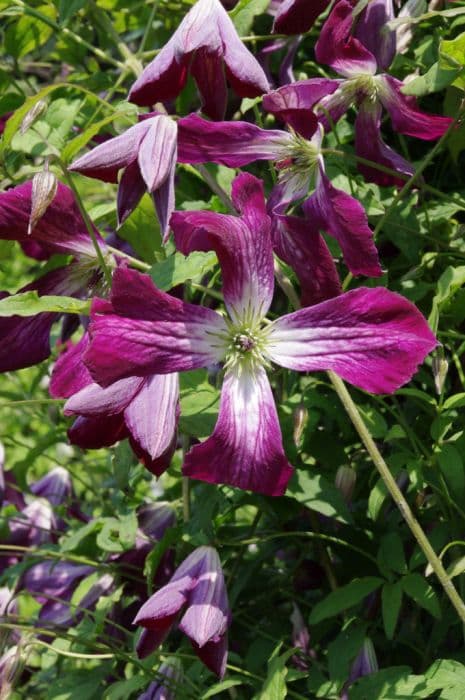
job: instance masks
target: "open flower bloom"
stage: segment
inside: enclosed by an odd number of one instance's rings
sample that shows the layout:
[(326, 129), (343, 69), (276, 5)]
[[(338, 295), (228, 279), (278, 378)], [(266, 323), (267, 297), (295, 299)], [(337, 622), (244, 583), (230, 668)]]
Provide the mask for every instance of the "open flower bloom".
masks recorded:
[(152, 195), (163, 235), (167, 233), (168, 222), (174, 207), (174, 181), (177, 145), (177, 126), (174, 120), (163, 114), (153, 114), (128, 129), (122, 134), (106, 141), (72, 163), (69, 169), (106, 182), (117, 183), (119, 170), (124, 170), (118, 186), (117, 206), (118, 222), (120, 226), (137, 205), (146, 190)]
[[(104, 284), (94, 246), (76, 204), (71, 190), (59, 182), (55, 197), (30, 233), (28, 231), (32, 200), (32, 182), (27, 182), (0, 194), (0, 240), (16, 240), (27, 248), (33, 243), (36, 247), (36, 252), (40, 250), (42, 258), (49, 258), (55, 253), (75, 256), (69, 265), (51, 270), (17, 292), (35, 290), (40, 295), (86, 296), (91, 288), (102, 290)], [(37, 364), (50, 356), (50, 333), (53, 323), (60, 317), (59, 313), (42, 313), (29, 317), (15, 316), (0, 318), (0, 333), (3, 342), (0, 351), (0, 372), (10, 371)], [(97, 239), (104, 255), (106, 251), (105, 245), (96, 232)], [(5, 292), (0, 292), (0, 299), (9, 295)]]
[[(82, 357), (89, 344), (89, 337), (86, 332), (75, 346), (69, 345), (56, 362), (49, 387), (51, 395), (55, 398), (68, 398), (64, 410), (65, 415), (74, 415), (78, 417), (67, 433), (71, 443), (87, 449), (95, 449), (110, 446), (122, 439), (128, 437), (132, 448), (137, 456), (152, 473), (158, 476), (168, 468), (175, 448), (179, 413), (179, 384), (177, 373), (143, 377), (135, 376), (124, 378), (104, 388), (94, 382), (83, 362)], [(100, 302), (106, 309), (112, 309), (108, 302)]]
[(313, 25), (318, 16), (328, 7), (330, 0), (281, 0), (276, 13), (273, 25), (273, 33), (296, 34), (300, 34), (308, 31)]
[(226, 77), (236, 93), (242, 97), (255, 97), (267, 92), (269, 87), (265, 74), (259, 63), (241, 41), (229, 16), (219, 0), (198, 0), (185, 17), (171, 38), (132, 86), (129, 95), (130, 101), (142, 106), (150, 105), (175, 98), (182, 90), (186, 82), (188, 73), (192, 75), (196, 83), (202, 99), (202, 110), (213, 119), (222, 119), (225, 113), (227, 101)]
[[(315, 121), (308, 125), (309, 137), (305, 138), (293, 132), (278, 130), (266, 130), (245, 122), (210, 122), (193, 114), (179, 121), (179, 161), (193, 163), (210, 161), (233, 167), (239, 167), (257, 160), (274, 160), (279, 172), (278, 185), (274, 188), (268, 206), (273, 222), (272, 240), (276, 253), (296, 271), (301, 285), (303, 305), (336, 295), (340, 291), (335, 267), (320, 231), (325, 231), (338, 241), (348, 268), (355, 275), (379, 276), (381, 272), (377, 251), (364, 209), (356, 199), (333, 186), (326, 175), (322, 151), (322, 129)], [(284, 212), (288, 205), (307, 196), (312, 183), (315, 191), (302, 205), (307, 220), (303, 223), (296, 217), (283, 217)], [(322, 81), (322, 95), (326, 81)]]
[[(441, 137), (453, 121), (448, 117), (426, 114), (419, 109), (415, 99), (404, 95), (401, 91), (403, 83), (390, 75), (376, 72), (383, 68), (393, 52), (379, 41), (376, 55), (362, 43), (377, 28), (373, 18), (370, 14), (362, 31), (353, 33), (353, 4), (348, 0), (339, 0), (334, 7), (320, 34), (315, 50), (318, 62), (329, 64), (344, 79), (329, 80), (320, 78), (298, 81), (266, 95), (263, 102), (265, 108), (293, 126), (299, 133), (303, 133), (301, 124), (307, 119), (311, 122), (317, 116), (326, 129), (330, 129), (347, 111), (353, 104), (358, 108), (355, 126), (355, 142), (357, 156), (405, 175), (413, 174), (413, 166), (383, 142), (380, 131), (381, 119), (383, 108), (389, 113), (393, 128), (396, 132), (425, 140), (433, 140)], [(381, 185), (399, 184), (405, 180), (365, 164), (360, 164), (359, 169), (366, 179)]]
[(178, 627), (191, 641), (196, 653), (204, 664), (221, 678), (225, 673), (227, 657), (227, 630), (230, 619), (230, 613), (226, 589), (220, 560), (217, 552), (213, 547), (203, 546), (194, 550), (176, 570), (169, 583), (159, 590), (141, 607), (134, 620), (134, 624), (139, 624), (145, 628), (137, 644), (137, 653), (140, 658), (144, 658), (153, 651), (164, 641), (180, 612), (184, 611)]
[(183, 252), (214, 250), (218, 255), (223, 277), (223, 291), (228, 318), (210, 309), (186, 303), (158, 290), (148, 276), (122, 268), (116, 270), (111, 297), (113, 311), (108, 312), (97, 303), (92, 313), (91, 342), (84, 361), (97, 382), (107, 386), (125, 377), (189, 370), (224, 362), (225, 370), (218, 421), (211, 437), (191, 449), (184, 461), (184, 474), (213, 483), (225, 483), (270, 495), (283, 495), (292, 470), (284, 454), (278, 417), (266, 371), (273, 362), (286, 368), (300, 371), (333, 370), (343, 378), (367, 391), (379, 393), (392, 392), (410, 378), (427, 353), (435, 347), (436, 341), (423, 317), (408, 300), (383, 288), (370, 289), (360, 288), (324, 302), (292, 313), (270, 323), (264, 319), (272, 301), (274, 287), (271, 221), (267, 214), (261, 181), (248, 174), (241, 174), (233, 182), (232, 197), (240, 217), (209, 212), (175, 212), (171, 221), (177, 247)]

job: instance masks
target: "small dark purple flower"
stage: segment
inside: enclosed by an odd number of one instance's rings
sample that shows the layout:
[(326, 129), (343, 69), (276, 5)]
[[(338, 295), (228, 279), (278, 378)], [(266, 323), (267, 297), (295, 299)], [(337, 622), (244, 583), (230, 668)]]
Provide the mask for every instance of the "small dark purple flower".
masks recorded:
[(72, 483), (69, 473), (63, 467), (57, 466), (36, 482), (32, 484), (30, 488), (32, 493), (38, 497), (46, 498), (51, 504), (56, 506), (61, 504), (70, 499), (72, 492)]
[(351, 667), (349, 678), (344, 686), (341, 696), (341, 700), (349, 700), (349, 694), (348, 689), (357, 679), (378, 671), (378, 664), (374, 647), (371, 639), (367, 637), (364, 640), (362, 647), (354, 661)]
[(178, 615), (183, 612), (178, 628), (189, 637), (196, 653), (204, 664), (221, 678), (225, 673), (227, 657), (227, 630), (230, 620), (230, 613), (224, 579), (219, 556), (213, 547), (202, 546), (193, 551), (177, 569), (167, 585), (156, 592), (140, 609), (133, 623), (145, 627), (136, 646), (139, 658), (145, 658), (161, 644), (173, 626)]
[(145, 691), (138, 698), (138, 700), (176, 700), (176, 692), (182, 681), (183, 676), (181, 662), (176, 657), (171, 657), (160, 665), (157, 671), (157, 675), (160, 679), (151, 683)]
[(198, 0), (185, 17), (171, 38), (154, 59), (145, 69), (130, 90), (129, 100), (141, 106), (151, 105), (173, 99), (180, 93), (186, 83), (188, 72), (192, 75), (196, 83), (202, 99), (202, 110), (213, 119), (222, 119), (225, 113), (227, 98), (226, 79), (240, 97), (255, 97), (267, 92), (269, 87), (265, 74), (257, 61), (241, 41), (231, 20), (219, 0)]

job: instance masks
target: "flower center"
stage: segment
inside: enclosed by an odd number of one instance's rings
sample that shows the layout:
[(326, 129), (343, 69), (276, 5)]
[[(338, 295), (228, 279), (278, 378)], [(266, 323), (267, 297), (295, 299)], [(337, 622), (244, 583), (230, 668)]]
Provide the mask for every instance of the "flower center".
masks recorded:
[(376, 102), (378, 99), (380, 87), (377, 77), (367, 73), (363, 73), (348, 79), (347, 80), (342, 87), (343, 92), (351, 96), (352, 99), (360, 102), (366, 99), (372, 102)]
[(257, 364), (264, 365), (268, 364), (263, 354), (266, 344), (267, 329), (258, 327), (252, 328), (248, 326), (231, 326), (228, 338), (228, 348), (227, 346), (225, 367), (230, 368), (238, 365), (241, 367), (250, 367)]

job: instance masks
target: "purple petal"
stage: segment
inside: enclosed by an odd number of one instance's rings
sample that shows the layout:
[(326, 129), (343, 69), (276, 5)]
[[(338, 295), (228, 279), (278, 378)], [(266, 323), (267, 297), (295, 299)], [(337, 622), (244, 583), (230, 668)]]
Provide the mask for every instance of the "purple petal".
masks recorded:
[(146, 120), (140, 123), (146, 125), (150, 123), (150, 127), (147, 131), (138, 150), (138, 161), (141, 174), (147, 186), (149, 192), (156, 190), (169, 176), (172, 172), (176, 162), (177, 146), (177, 125), (170, 117), (160, 114), (150, 120)]
[(94, 570), (92, 567), (85, 565), (78, 565), (62, 561), (54, 562), (46, 562), (48, 561), (35, 564), (27, 570), (22, 580), (22, 585), (29, 593), (43, 597), (48, 597), (50, 596), (59, 597), (79, 579), (91, 574)]
[(352, 33), (352, 27), (354, 19), (352, 3), (348, 0), (339, 0), (334, 6), (328, 18), (322, 28), (317, 42), (315, 46), (315, 54), (318, 62), (327, 64), (340, 74), (349, 77), (364, 73), (374, 75), (377, 69), (376, 59), (373, 55)]
[(279, 6), (273, 25), (273, 32), (281, 34), (301, 34), (308, 31), (313, 25), (318, 16), (323, 12), (329, 4), (331, 0), (314, 0), (310, 3), (306, 0), (282, 0)]
[(223, 678), (226, 671), (228, 648), (228, 642), (227, 635), (225, 634), (215, 640), (213, 640), (200, 647), (193, 642), (192, 645), (196, 654), (209, 670), (216, 674), (221, 679)]
[(123, 134), (107, 140), (76, 160), (69, 166), (70, 170), (75, 171), (87, 176), (107, 182), (116, 183), (119, 169), (125, 168), (136, 160), (142, 140), (150, 129), (152, 119), (140, 122), (126, 130)]
[(369, 227), (366, 214), (361, 204), (354, 198), (333, 186), (320, 166), (317, 176), (317, 185), (314, 194), (304, 202), (303, 207), (306, 216), (313, 225), (326, 231), (336, 239), (341, 247), (347, 266), (354, 275), (362, 274), (370, 276), (378, 276), (382, 274), (376, 247), (373, 241), (373, 233)]
[(172, 615), (172, 616), (160, 621), (156, 628), (154, 627), (143, 629), (136, 646), (136, 652), (139, 659), (143, 659), (147, 657), (161, 645), (165, 639), (174, 623), (176, 615)]
[(281, 366), (300, 371), (332, 370), (351, 383), (367, 391), (375, 393), (391, 393), (410, 379), (426, 356), (438, 343), (423, 317), (413, 304), (399, 295), (382, 288), (369, 289), (359, 288), (317, 305), (292, 313), (275, 321), (270, 332), (267, 353), (272, 360)]
[[(398, 172), (409, 176), (413, 174), (414, 170), (413, 166), (406, 160), (383, 142), (380, 131), (382, 108), (381, 104), (366, 100), (360, 105), (355, 124), (355, 147), (357, 155), (361, 157), (379, 164)], [(364, 164), (358, 163), (358, 169), (367, 180), (382, 186), (401, 186), (405, 183), (405, 179), (400, 178)]]
[(31, 492), (37, 497), (46, 498), (51, 504), (56, 506), (62, 504), (72, 496), (72, 483), (69, 473), (62, 467), (58, 466), (49, 471), (44, 477), (33, 483), (30, 487)]
[(218, 421), (212, 436), (202, 443), (193, 447), (185, 458), (183, 469), (184, 475), (212, 483), (229, 484), (236, 487), (270, 495), (282, 495), (285, 491), (292, 469), (283, 452), (281, 432), (271, 388), (264, 369), (258, 366), (253, 372), (243, 368), (241, 372), (230, 370), (225, 375), (222, 391)]
[(396, 32), (385, 27), (387, 23), (394, 18), (394, 10), (392, 0), (371, 0), (365, 7), (359, 16), (356, 22), (354, 35), (363, 45), (376, 58), (378, 70), (386, 70), (392, 62), (396, 53)]
[(225, 114), (228, 96), (222, 58), (220, 52), (211, 52), (205, 48), (201, 48), (195, 52), (191, 65), (191, 73), (195, 80), (201, 97), (202, 104), (201, 111), (213, 119), (222, 120)]
[(207, 308), (185, 303), (157, 289), (149, 277), (133, 270), (121, 267), (115, 271), (111, 298), (115, 313), (99, 313), (99, 306), (94, 303), (90, 326), (91, 344), (85, 356), (85, 362), (95, 380), (106, 386), (125, 377), (163, 374), (202, 367), (207, 367), (220, 361), (223, 357), (227, 343), (221, 337), (228, 331), (225, 322), (219, 314)]
[(128, 405), (144, 383), (144, 379), (137, 377), (130, 377), (120, 380), (104, 388), (95, 383), (91, 383), (69, 398), (65, 405), (64, 410), (64, 415), (82, 415), (86, 417), (90, 417), (102, 415), (107, 416), (121, 413)]
[(133, 438), (140, 446), (154, 460), (163, 455), (171, 446), (175, 437), (179, 410), (179, 383), (177, 374), (168, 374), (164, 375), (155, 375), (144, 380), (143, 385), (129, 404), (124, 412), (126, 424)]
[[(60, 253), (95, 257), (95, 250), (74, 198), (72, 191), (62, 183), (58, 183), (57, 193), (45, 212), (29, 235), (28, 229), (31, 210), (32, 192), (32, 180), (0, 193), (0, 239), (7, 240), (15, 240), (19, 242), (37, 241), (49, 254)], [(96, 233), (102, 248), (106, 247)]]
[(265, 130), (243, 121), (221, 122), (211, 122), (201, 118), (194, 113), (179, 120), (178, 125), (178, 162), (191, 163), (216, 162), (231, 167), (239, 167), (258, 160), (273, 160), (280, 156), (280, 149), (291, 141), (291, 136), (287, 132), (276, 130)]
[(167, 178), (159, 188), (153, 192), (152, 196), (157, 214), (164, 243), (167, 241), (169, 234), (169, 222), (175, 207), (175, 164), (174, 164)]
[(402, 82), (388, 75), (381, 75), (382, 87), (379, 93), (379, 98), (390, 115), (394, 130), (402, 134), (408, 135), (425, 140), (434, 140), (440, 138), (447, 130), (453, 122), (453, 118), (428, 114), (419, 110), (415, 98), (404, 96), (400, 91), (403, 86)]
[(186, 255), (195, 250), (205, 251), (213, 249), (218, 254), (223, 276), (223, 291), (227, 308), (233, 320), (253, 325), (259, 322), (266, 314), (271, 304), (274, 287), (274, 280), (270, 225), (270, 220), (266, 213), (262, 181), (244, 172), (234, 180), (232, 194), (234, 205), (241, 211), (241, 218), (210, 212), (175, 212), (170, 220), (178, 249)]
[(301, 302), (303, 306), (315, 304), (340, 294), (341, 286), (335, 264), (328, 248), (323, 238), (309, 221), (292, 216), (274, 215), (273, 239), (275, 252), (285, 262), (293, 268), (299, 280), (301, 291)]
[(128, 433), (124, 420), (123, 414), (117, 414), (108, 416), (101, 415), (91, 418), (79, 416), (68, 431), (68, 436), (71, 443), (85, 449), (98, 449), (111, 446), (117, 442), (127, 437)]
[(316, 78), (297, 82), (282, 87), (265, 95), (263, 99), (263, 105), (264, 109), (274, 114), (280, 119), (291, 126), (309, 140), (317, 129), (318, 121), (312, 110), (322, 99), (336, 91), (342, 81), (322, 78)]
[(89, 334), (85, 332), (81, 339), (74, 345), (69, 341), (55, 363), (53, 369), (49, 387), (49, 393), (54, 398), (67, 398), (81, 390), (84, 387), (93, 382), (92, 378), (84, 364), (82, 357), (89, 344)]
[(160, 624), (165, 619), (172, 620), (173, 616), (177, 614), (186, 603), (189, 591), (196, 585), (196, 578), (191, 575), (187, 574), (176, 579), (173, 577), (171, 581), (149, 598), (149, 599), (140, 609), (134, 619), (133, 624), (138, 624), (152, 630), (157, 630)]
[(122, 225), (136, 207), (146, 190), (146, 185), (140, 171), (139, 163), (136, 159), (126, 167), (119, 182), (117, 197), (117, 210), (118, 228)]
[(148, 64), (140, 76), (132, 86), (129, 93), (129, 101), (141, 106), (148, 106), (160, 102), (164, 102), (176, 98), (183, 88), (187, 79), (187, 73), (188, 57), (184, 57), (177, 49), (177, 31), (164, 46), (152, 62)]

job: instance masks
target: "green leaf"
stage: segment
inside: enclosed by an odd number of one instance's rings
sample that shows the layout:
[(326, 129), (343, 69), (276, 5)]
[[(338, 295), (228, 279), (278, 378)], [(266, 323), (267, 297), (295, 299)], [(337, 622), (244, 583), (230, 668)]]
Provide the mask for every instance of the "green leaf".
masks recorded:
[(75, 530), (70, 532), (61, 542), (61, 551), (66, 552), (72, 551), (78, 548), (83, 541), (97, 530), (101, 528), (101, 520), (95, 519), (90, 521), (90, 522)]
[(152, 198), (147, 194), (145, 194), (136, 208), (121, 226), (118, 230), (118, 236), (129, 242), (140, 258), (147, 263), (152, 264), (157, 260), (165, 256), (163, 249), (161, 234), (154, 210), (154, 204)]
[(285, 664), (295, 651), (294, 649), (288, 650), (278, 657), (278, 654), (282, 644), (280, 642), (273, 652), (268, 663), (268, 671), (266, 679), (262, 689), (256, 696), (254, 700), (285, 700), (287, 695), (287, 691), (285, 679), (287, 675), (288, 671)]
[(359, 679), (350, 687), (349, 694), (349, 700), (380, 700), (385, 698), (387, 700), (406, 700), (424, 698), (428, 698), (431, 694), (431, 690), (428, 686), (424, 676), (410, 675), (410, 667), (400, 666), (402, 667), (391, 667), (363, 677)]
[(201, 700), (206, 700), (211, 697), (213, 697), (221, 692), (225, 691), (232, 687), (244, 684), (245, 680), (240, 678), (229, 678), (225, 680), (217, 683), (216, 683), (205, 693), (201, 696)]
[(453, 395), (444, 401), (442, 408), (442, 410), (449, 410), (459, 408), (465, 406), (465, 393), (461, 392)]
[(393, 583), (385, 583), (382, 589), (382, 610), (383, 622), (386, 636), (389, 640), (393, 639), (394, 633), (398, 618), (402, 602), (403, 591), (402, 586), (402, 582), (400, 581)]
[(61, 154), (62, 160), (66, 163), (70, 163), (74, 157), (92, 138), (98, 134), (103, 127), (113, 122), (122, 115), (117, 112), (95, 123), (90, 126), (77, 136), (69, 141), (63, 149)]
[(351, 665), (361, 649), (364, 642), (366, 631), (365, 626), (360, 625), (355, 621), (350, 621), (339, 634), (334, 641), (328, 644), (328, 668), (330, 679), (338, 682), (339, 689), (349, 675)]
[(147, 556), (145, 560), (144, 569), (143, 573), (147, 580), (147, 586), (148, 594), (151, 595), (153, 586), (153, 581), (162, 557), (168, 548), (177, 541), (179, 540), (180, 531), (178, 527), (168, 527), (165, 531), (160, 541), (155, 544), (151, 551)]
[(134, 692), (139, 690), (148, 685), (146, 676), (143, 674), (141, 675), (134, 676), (131, 678), (115, 682), (108, 688), (107, 688), (103, 694), (103, 700), (127, 700)]
[(379, 514), (388, 494), (387, 488), (382, 480), (383, 479), (378, 479), (375, 485), (371, 491), (368, 500), (368, 512), (370, 517), (374, 522), (378, 518)]
[(110, 552), (122, 552), (128, 550), (134, 545), (138, 524), (136, 515), (134, 511), (118, 517), (102, 518), (103, 526), (96, 539), (97, 544), (102, 550)]
[(156, 285), (161, 289), (166, 291), (177, 285), (181, 284), (187, 281), (199, 281), (215, 266), (217, 259), (214, 253), (194, 252), (186, 257), (180, 253), (176, 253), (165, 260), (154, 265), (149, 272)]
[(451, 71), (455, 69), (457, 72), (457, 77), (451, 84), (461, 89), (465, 89), (465, 32), (450, 40), (442, 40), (439, 47), (440, 65), (443, 69)]
[(437, 283), (436, 294), (433, 299), (431, 312), (428, 321), (433, 330), (436, 331), (438, 326), (440, 311), (443, 305), (451, 299), (454, 295), (465, 283), (465, 266), (454, 267), (450, 266), (442, 273)]
[(461, 504), (465, 498), (465, 479), (464, 466), (460, 452), (453, 444), (446, 443), (441, 445), (436, 453), (436, 457), (441, 471), (449, 488), (452, 499)]
[(120, 490), (124, 491), (127, 487), (131, 468), (137, 461), (131, 448), (127, 440), (121, 440), (112, 451), (111, 461), (114, 472), (116, 482)]
[(387, 432), (388, 427), (386, 421), (379, 411), (370, 406), (359, 406), (359, 410), (365, 423), (373, 438), (377, 439), (384, 437)]
[(46, 700), (87, 700), (96, 700), (102, 696), (102, 684), (105, 678), (109, 673), (110, 668), (108, 664), (101, 663), (96, 667), (90, 670), (89, 668), (76, 671), (67, 670), (63, 676), (56, 679), (47, 689)]
[(81, 314), (89, 315), (91, 300), (82, 300), (71, 297), (61, 296), (45, 295), (39, 297), (37, 291), (29, 291), (6, 297), (0, 301), (0, 317), (8, 317), (13, 315), (17, 315), (23, 317), (33, 316), (40, 313), (49, 312)]
[[(25, 13), (19, 20), (9, 25), (5, 33), (5, 51), (17, 59), (20, 58), (42, 46), (52, 36), (54, 29), (47, 24)], [(56, 10), (52, 2), (35, 8), (38, 12), (52, 20), (55, 20), (56, 14)]]
[(450, 578), (453, 578), (465, 572), (465, 555), (455, 560), (451, 563), (447, 569), (447, 573)]
[(345, 610), (357, 604), (383, 584), (383, 579), (371, 576), (358, 579), (355, 579), (348, 584), (337, 589), (328, 594), (323, 600), (315, 605), (310, 615), (309, 620), (310, 624), (316, 624), (328, 618), (333, 617)]
[(407, 573), (407, 567), (403, 545), (402, 541), (398, 533), (392, 532), (382, 537), (378, 553), (378, 564), (383, 572), (386, 571), (394, 571), (401, 574)]
[(339, 489), (328, 481), (322, 475), (301, 469), (297, 469), (293, 475), (287, 490), (287, 495), (292, 497), (307, 507), (328, 517), (333, 517), (342, 522), (347, 523), (352, 523), (352, 517)]
[(433, 616), (439, 619), (441, 616), (441, 611), (438, 598), (435, 592), (427, 582), (424, 577), (417, 573), (412, 573), (401, 579), (403, 591), (419, 605), (428, 611)]
[(198, 438), (204, 438), (211, 434), (218, 416), (220, 392), (207, 381), (207, 370), (196, 370), (180, 374), (180, 402), (181, 406), (180, 427), (181, 431)]
[(407, 83), (400, 89), (403, 94), (418, 97), (439, 91), (450, 85), (461, 72), (460, 67), (442, 66), (437, 62), (423, 75), (416, 77)]
[(269, 0), (239, 0), (239, 1), (232, 11), (230, 12), (230, 16), (235, 26), (237, 31), (240, 36), (245, 36), (250, 32), (255, 16), (264, 13), (269, 4)]

